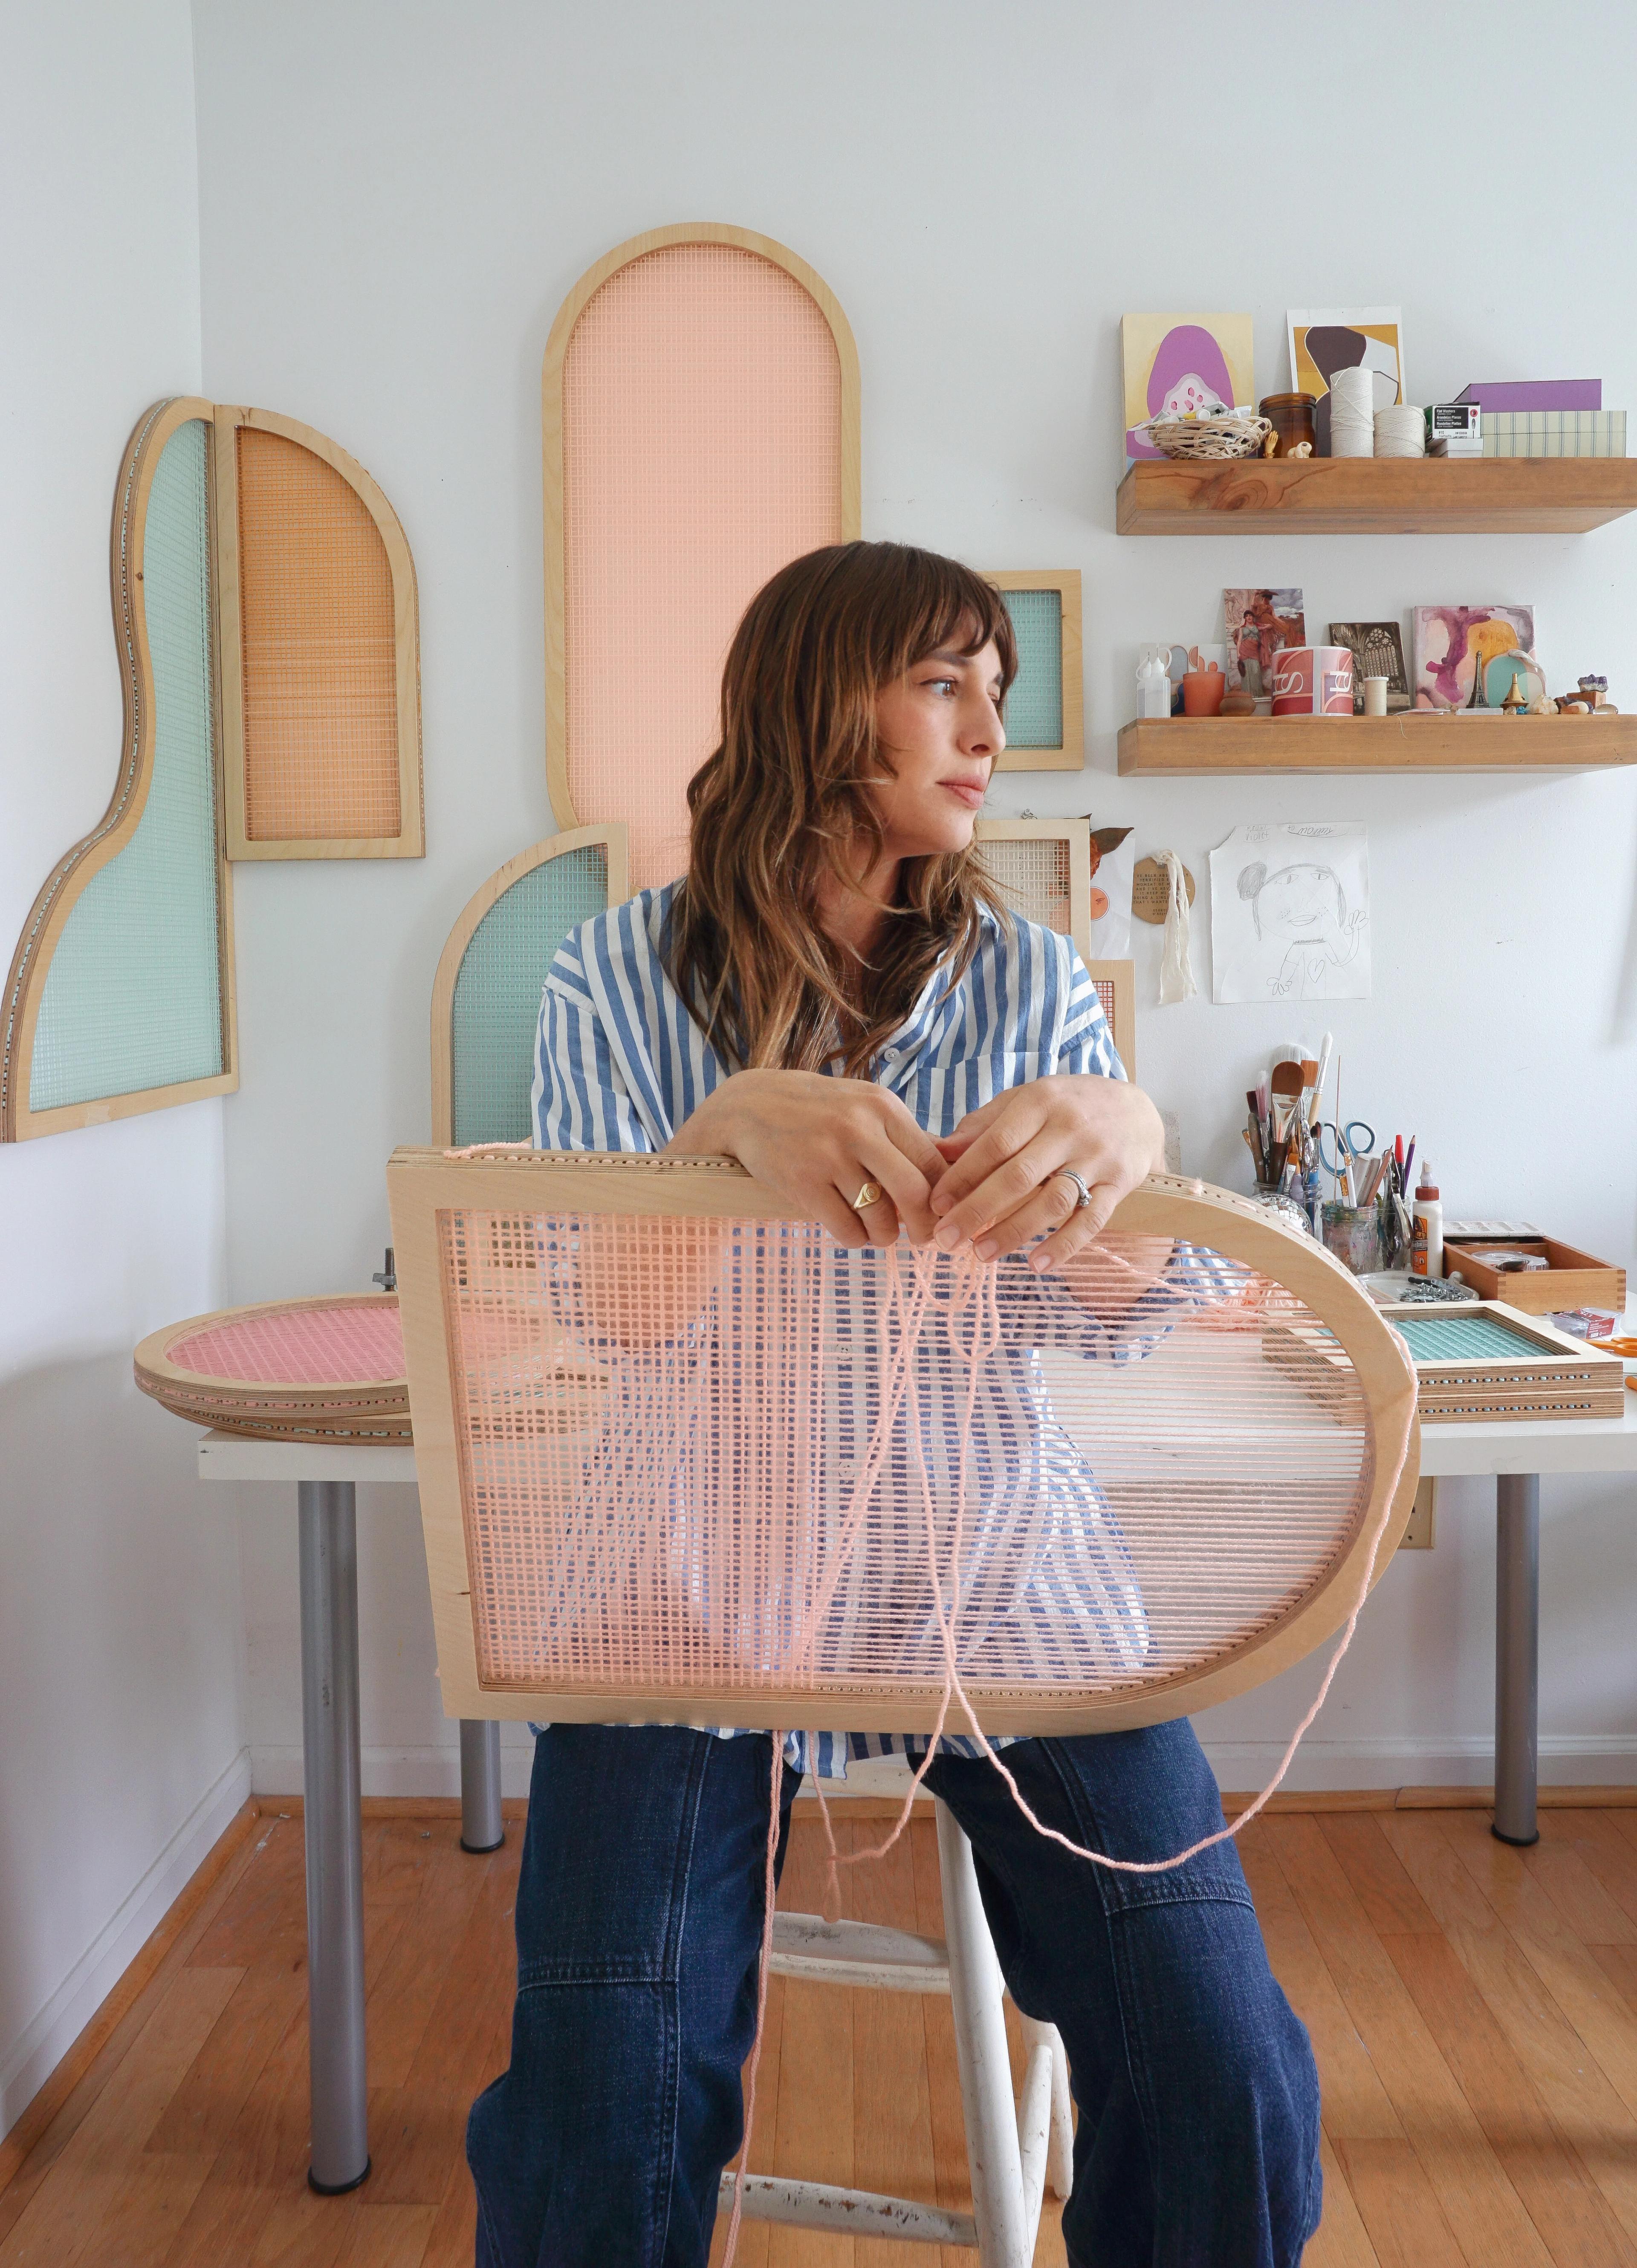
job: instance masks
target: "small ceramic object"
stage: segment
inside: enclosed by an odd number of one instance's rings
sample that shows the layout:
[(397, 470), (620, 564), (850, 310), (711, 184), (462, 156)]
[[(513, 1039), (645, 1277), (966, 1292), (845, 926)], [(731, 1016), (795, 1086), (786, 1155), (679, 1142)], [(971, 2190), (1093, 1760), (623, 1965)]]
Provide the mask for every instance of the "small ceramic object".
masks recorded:
[(1168, 718), (1171, 712), (1171, 686), (1169, 670), (1169, 648), (1146, 651), (1136, 673), (1139, 693), (1139, 716), (1143, 718)]
[(1220, 711), (1223, 717), (1247, 718), (1254, 715), (1256, 707), (1254, 696), (1245, 688), (1240, 688), (1224, 693)]
[(1205, 669), (1189, 672), (1182, 681), (1184, 714), (1193, 718), (1210, 718), (1220, 714), (1226, 690), (1226, 680), (1222, 669), (1209, 665)]
[(1525, 713), (1528, 704), (1527, 697), (1522, 690), (1518, 680), (1515, 675), (1501, 704), (1502, 712), (1510, 718)]

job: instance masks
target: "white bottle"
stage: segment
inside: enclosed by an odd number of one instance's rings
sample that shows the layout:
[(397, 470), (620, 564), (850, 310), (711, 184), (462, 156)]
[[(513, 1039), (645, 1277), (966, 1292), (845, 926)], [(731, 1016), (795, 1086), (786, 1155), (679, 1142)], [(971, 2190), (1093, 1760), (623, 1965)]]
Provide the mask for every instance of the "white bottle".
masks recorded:
[(1423, 1164), (1421, 1179), (1415, 1194), (1410, 1273), (1419, 1277), (1442, 1278), (1444, 1273), (1442, 1211), (1438, 1188), (1430, 1182), (1428, 1167)]

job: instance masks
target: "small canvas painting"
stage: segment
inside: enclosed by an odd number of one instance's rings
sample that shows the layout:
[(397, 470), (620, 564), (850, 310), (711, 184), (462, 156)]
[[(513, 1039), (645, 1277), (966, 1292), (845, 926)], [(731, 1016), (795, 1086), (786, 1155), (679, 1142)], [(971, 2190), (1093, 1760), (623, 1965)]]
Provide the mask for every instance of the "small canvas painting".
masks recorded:
[(1306, 644), (1303, 591), (1298, 585), (1276, 588), (1225, 589), (1226, 672), (1230, 690), (1248, 690), (1253, 696), (1272, 696), (1274, 658), (1281, 649)]
[(1529, 606), (1431, 606), (1413, 608), (1412, 652), (1414, 705), (1417, 709), (1482, 712), (1501, 709), (1514, 681), (1526, 701), (1544, 696), (1545, 681), (1534, 652), (1534, 609)]
[(1217, 1004), (1264, 1004), (1307, 999), (1369, 998), (1372, 986), (1367, 834), (1363, 825), (1252, 823), (1237, 828), (1210, 856), (1213, 998)]
[(1400, 310), (1394, 306), (1347, 310), (1289, 311), (1288, 320), (1293, 388), (1315, 396), (1314, 428), (1316, 453), (1330, 455), (1330, 384), (1337, 370), (1362, 366), (1372, 372), (1374, 409), (1380, 409), (1405, 401)]
[(1121, 335), (1127, 448), (1130, 458), (1154, 459), (1163, 454), (1139, 430), (1153, 416), (1197, 414), (1248, 404), (1253, 394), (1252, 320), (1249, 314), (1127, 314), (1122, 318)]
[(1330, 622), (1328, 633), (1330, 644), (1350, 651), (1354, 663), (1353, 703), (1354, 715), (1363, 714), (1364, 699), (1362, 680), (1367, 676), (1387, 678), (1387, 704), (1390, 712), (1409, 708), (1411, 701), (1399, 624), (1395, 622)]

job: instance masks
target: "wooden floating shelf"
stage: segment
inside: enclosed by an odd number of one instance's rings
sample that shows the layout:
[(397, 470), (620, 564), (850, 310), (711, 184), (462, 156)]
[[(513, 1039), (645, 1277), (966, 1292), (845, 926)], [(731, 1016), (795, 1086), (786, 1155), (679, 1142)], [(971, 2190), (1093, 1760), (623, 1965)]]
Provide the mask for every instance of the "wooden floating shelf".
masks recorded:
[(1121, 775), (1198, 776), (1218, 772), (1295, 772), (1585, 770), (1637, 763), (1637, 716), (1505, 718), (1410, 711), (1386, 718), (1141, 718), (1124, 725), (1119, 734), (1118, 769)]
[(1117, 532), (1123, 535), (1306, 533), (1582, 533), (1637, 509), (1637, 459), (1481, 459), (1467, 460), (1141, 460), (1130, 467), (1117, 492)]

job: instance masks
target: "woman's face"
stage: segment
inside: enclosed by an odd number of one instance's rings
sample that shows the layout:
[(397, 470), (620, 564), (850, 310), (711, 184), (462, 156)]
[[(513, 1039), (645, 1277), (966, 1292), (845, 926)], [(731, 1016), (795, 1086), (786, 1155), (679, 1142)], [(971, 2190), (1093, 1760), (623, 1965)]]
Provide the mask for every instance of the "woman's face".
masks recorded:
[(877, 735), (893, 772), (882, 777), (873, 791), (887, 858), (899, 859), (959, 851), (969, 846), (995, 762), (1006, 745), (999, 709), (1002, 684), (1000, 656), (992, 641), (973, 656), (942, 649), (913, 666), (902, 679), (877, 696)]

